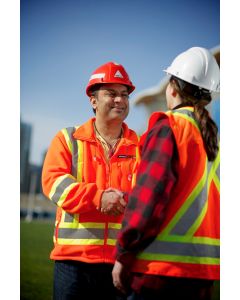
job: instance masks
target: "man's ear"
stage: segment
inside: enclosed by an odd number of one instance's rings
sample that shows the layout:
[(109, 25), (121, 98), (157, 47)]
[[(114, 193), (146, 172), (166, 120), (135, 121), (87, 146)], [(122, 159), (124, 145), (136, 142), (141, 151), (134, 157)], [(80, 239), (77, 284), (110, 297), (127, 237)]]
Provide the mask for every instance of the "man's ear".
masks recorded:
[(97, 100), (95, 96), (91, 96), (90, 98), (90, 102), (92, 106), (93, 109), (96, 109), (97, 105)]

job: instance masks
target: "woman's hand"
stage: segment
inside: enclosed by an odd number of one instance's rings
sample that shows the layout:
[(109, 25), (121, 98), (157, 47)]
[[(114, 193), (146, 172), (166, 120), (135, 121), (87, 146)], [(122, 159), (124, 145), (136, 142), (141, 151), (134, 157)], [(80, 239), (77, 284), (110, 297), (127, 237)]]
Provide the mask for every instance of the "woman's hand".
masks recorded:
[[(124, 267), (119, 261), (115, 261), (115, 262), (112, 273), (113, 283), (116, 288), (124, 294), (128, 293), (127, 292), (126, 287), (124, 287), (123, 280), (123, 276), (127, 274), (125, 274), (123, 273), (125, 273)], [(126, 278), (125, 279), (126, 281)]]

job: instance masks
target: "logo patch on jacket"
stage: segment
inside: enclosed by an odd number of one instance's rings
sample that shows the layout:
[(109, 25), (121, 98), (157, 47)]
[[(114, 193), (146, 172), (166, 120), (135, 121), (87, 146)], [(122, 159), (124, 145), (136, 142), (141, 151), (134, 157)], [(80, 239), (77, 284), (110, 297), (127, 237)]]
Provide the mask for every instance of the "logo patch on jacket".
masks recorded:
[(127, 155), (121, 154), (117, 156), (119, 157), (117, 158), (136, 158), (136, 156), (132, 155)]

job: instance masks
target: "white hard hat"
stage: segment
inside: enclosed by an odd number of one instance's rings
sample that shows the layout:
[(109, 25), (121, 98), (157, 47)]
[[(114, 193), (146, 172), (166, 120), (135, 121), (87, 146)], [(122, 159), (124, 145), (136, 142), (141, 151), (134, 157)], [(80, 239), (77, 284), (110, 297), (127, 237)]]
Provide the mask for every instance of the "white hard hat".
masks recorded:
[(193, 47), (180, 54), (175, 58), (170, 66), (164, 71), (169, 74), (174, 76), (187, 82), (202, 88), (206, 89), (211, 92), (219, 92), (220, 88), (220, 70), (215, 58), (212, 53), (208, 50), (204, 48), (198, 47)]

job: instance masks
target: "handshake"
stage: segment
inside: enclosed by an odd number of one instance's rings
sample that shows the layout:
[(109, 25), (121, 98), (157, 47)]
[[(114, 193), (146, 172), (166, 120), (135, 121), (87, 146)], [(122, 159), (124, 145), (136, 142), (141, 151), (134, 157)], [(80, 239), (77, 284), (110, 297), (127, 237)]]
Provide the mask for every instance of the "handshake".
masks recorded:
[(123, 214), (125, 208), (127, 204), (127, 203), (124, 199), (124, 192), (120, 191), (117, 189), (111, 188), (109, 188), (103, 192), (101, 200), (101, 204), (100, 211), (105, 214), (109, 215), (118, 216), (122, 214)]

